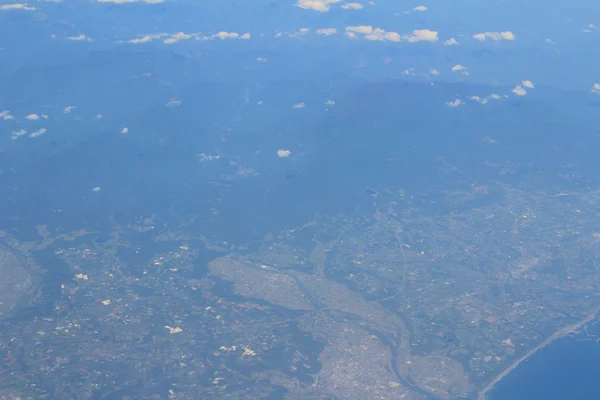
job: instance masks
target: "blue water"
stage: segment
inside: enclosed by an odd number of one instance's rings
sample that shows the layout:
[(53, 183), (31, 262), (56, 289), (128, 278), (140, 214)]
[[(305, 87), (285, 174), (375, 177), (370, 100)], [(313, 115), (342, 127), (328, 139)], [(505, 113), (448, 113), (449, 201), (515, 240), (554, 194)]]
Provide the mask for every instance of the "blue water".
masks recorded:
[[(597, 337), (585, 340), (582, 334), (578, 339), (566, 337), (554, 342), (515, 369), (498, 384), (488, 397), (493, 400), (577, 400), (600, 399), (600, 343), (596, 342)], [(599, 326), (587, 330), (598, 335)]]

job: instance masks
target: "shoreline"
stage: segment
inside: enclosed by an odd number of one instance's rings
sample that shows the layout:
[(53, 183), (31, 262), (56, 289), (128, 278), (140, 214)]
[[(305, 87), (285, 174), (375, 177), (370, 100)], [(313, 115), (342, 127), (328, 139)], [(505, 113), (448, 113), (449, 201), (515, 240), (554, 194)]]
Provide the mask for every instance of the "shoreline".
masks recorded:
[(517, 360), (504, 370), (485, 387), (478, 394), (476, 400), (486, 400), (486, 393), (493, 389), (495, 385), (523, 362), (543, 348), (556, 340), (566, 336), (573, 331), (590, 322), (596, 318), (596, 316), (600, 310), (600, 306), (597, 306), (582, 320), (559, 330)]

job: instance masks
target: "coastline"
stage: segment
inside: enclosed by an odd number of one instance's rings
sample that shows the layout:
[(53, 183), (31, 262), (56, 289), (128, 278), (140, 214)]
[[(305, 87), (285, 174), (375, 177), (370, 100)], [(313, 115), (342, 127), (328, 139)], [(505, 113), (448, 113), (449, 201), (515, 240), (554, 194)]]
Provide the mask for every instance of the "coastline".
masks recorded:
[(523, 362), (543, 348), (556, 340), (561, 338), (595, 319), (600, 309), (600, 305), (592, 310), (584, 319), (571, 325), (565, 327), (559, 330), (547, 339), (539, 344), (517, 360), (503, 371), (478, 393), (477, 400), (486, 400), (486, 394), (502, 379)]

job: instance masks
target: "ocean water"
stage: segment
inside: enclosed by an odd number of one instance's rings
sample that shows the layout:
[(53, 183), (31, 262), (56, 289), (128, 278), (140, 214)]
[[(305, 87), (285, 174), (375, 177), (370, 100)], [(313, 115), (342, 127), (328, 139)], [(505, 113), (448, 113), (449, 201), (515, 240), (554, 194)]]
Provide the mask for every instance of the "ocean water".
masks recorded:
[(495, 400), (587, 400), (600, 399), (600, 340), (600, 336), (592, 336), (600, 334), (600, 326), (596, 325), (588, 327), (589, 338), (583, 334), (573, 337), (564, 337), (550, 344), (514, 370), (500, 382), (489, 394), (488, 398)]

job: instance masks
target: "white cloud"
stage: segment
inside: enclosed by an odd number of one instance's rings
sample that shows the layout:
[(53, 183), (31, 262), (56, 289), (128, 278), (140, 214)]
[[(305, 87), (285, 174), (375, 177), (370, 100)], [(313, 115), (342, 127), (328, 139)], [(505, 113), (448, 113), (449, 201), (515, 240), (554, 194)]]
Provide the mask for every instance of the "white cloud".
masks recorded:
[(417, 6), (412, 9), (413, 11), (424, 12), (428, 10), (428, 8), (424, 5), (421, 5)]
[(0, 119), (5, 120), (9, 120), (14, 119), (14, 118), (10, 111), (6, 110), (1, 112), (0, 113)]
[(365, 35), (371, 34), (373, 31), (373, 27), (371, 26), (347, 26), (346, 28), (346, 32), (350, 32), (357, 33)]
[(32, 138), (38, 137), (46, 133), (47, 130), (44, 128), (42, 128), (37, 131), (33, 132), (28, 136)]
[(296, 6), (305, 9), (310, 9), (316, 11), (322, 12), (326, 12), (330, 10), (332, 4), (338, 3), (342, 0), (297, 0)]
[(317, 29), (316, 33), (320, 35), (329, 36), (336, 34), (337, 32), (336, 28), (326, 28), (322, 29)]
[(282, 149), (278, 149), (277, 152), (277, 156), (280, 158), (287, 158), (291, 155), (291, 151)]
[(26, 116), (26, 119), (29, 120), (39, 120), (40, 118), (41, 117), (36, 114), (30, 114)]
[(103, 117), (103, 115), (101, 114), (97, 114), (96, 117), (94, 117), (95, 120), (100, 119), (104, 118)]
[(511, 41), (515, 39), (515, 37), (513, 33), (509, 31), (504, 31), (506, 32), (486, 32), (474, 34), (473, 37), (477, 40), (481, 41), (485, 41), (486, 39), (490, 39), (496, 41), (503, 40), (507, 40)]
[(82, 34), (78, 36), (67, 37), (66, 39), (74, 41), (92, 41), (92, 39)]
[(386, 32), (384, 35), (385, 40), (396, 42), (399, 42), (401, 39), (401, 35), (395, 32)]
[(266, 62), (269, 60), (266, 58), (259, 57), (258, 56), (257, 61), (262, 62)]
[(387, 32), (380, 28), (375, 28), (372, 32), (364, 36), (365, 40), (380, 41), (389, 41), (398, 42), (402, 39), (399, 33), (393, 32)]
[(191, 38), (191, 35), (183, 32), (179, 32), (172, 35), (168, 38), (163, 41), (166, 44), (172, 44), (177, 42), (181, 40), (187, 40)]
[(331, 100), (327, 100), (325, 103), (325, 105), (331, 106), (335, 105), (335, 101)]
[(467, 76), (471, 73), (468, 72), (468, 68), (462, 65), (458, 64), (457, 64), (451, 68), (452, 72), (459, 72), (463, 75)]
[(246, 40), (250, 39), (251, 38), (251, 34), (249, 33), (245, 33), (241, 35), (240, 34), (239, 39)]
[(438, 32), (427, 29), (420, 30), (413, 30), (409, 35), (405, 35), (403, 38), (409, 41), (409, 42), (428, 41), (434, 42), (438, 40)]
[(429, 68), (429, 73), (432, 75), (436, 75), (436, 76), (440, 74), (441, 73), (437, 70), (433, 68), (431, 68), (430, 70)]
[(531, 89), (535, 88), (535, 87), (532, 81), (528, 80), (523, 80), (521, 83), (523, 87)]
[(515, 95), (520, 96), (524, 96), (528, 93), (527, 92), (521, 85), (517, 85), (512, 91)]
[(477, 102), (481, 104), (486, 104), (488, 103), (488, 99), (487, 97), (483, 97), (483, 98), (479, 96), (470, 96), (469, 98), (472, 100)]
[(14, 140), (18, 138), (27, 134), (27, 131), (25, 130), (22, 130), (14, 132), (13, 133), (10, 139)]
[(234, 32), (221, 31), (214, 35), (213, 36), (214, 38), (218, 38), (222, 40), (229, 39), (235, 39), (239, 37), (239, 34)]
[(123, 127), (120, 132), (122, 134), (127, 134), (129, 131), (130, 130), (126, 127)]
[(69, 113), (73, 110), (71, 109), (77, 108), (74, 106), (69, 106), (65, 107), (63, 111), (65, 112), (63, 113)]
[(463, 100), (457, 99), (456, 100), (447, 102), (445, 103), (450, 107), (457, 107), (463, 104), (465, 104), (461, 101)]
[(157, 34), (147, 35), (140, 38), (133, 39), (128, 41), (128, 43), (135, 44), (146, 43), (156, 39), (160, 39), (161, 37), (168, 36), (168, 34), (160, 33), (162, 34)]
[[(492, 94), (486, 97), (474, 96), (470, 96), (469, 99), (470, 99), (477, 102), (481, 104), (486, 104), (491, 100), (498, 100), (502, 98), (504, 96), (501, 96), (497, 94)], [(509, 97), (505, 95), (504, 97), (505, 97)]]
[(163, 0), (97, 0), (98, 2), (103, 3), (112, 3), (117, 4), (132, 3), (136, 3), (157, 4), (162, 3), (165, 1)]
[(341, 8), (345, 9), (349, 9), (358, 10), (363, 8), (363, 5), (359, 3), (346, 3), (341, 6)]
[(600, 94), (600, 83), (595, 83), (592, 87), (591, 91), (594, 93), (599, 94)]
[(16, 10), (33, 11), (37, 9), (34, 7), (30, 7), (25, 3), (19, 3), (15, 4), (10, 4), (0, 5), (0, 11), (9, 11)]
[(373, 28), (372, 26), (361, 25), (363, 26), (348, 26), (345, 28), (346, 34), (349, 38), (356, 38), (358, 34), (364, 35), (365, 40), (378, 41), (388, 41), (399, 42), (404, 39), (410, 42), (427, 41), (436, 41), (438, 40), (437, 36), (438, 32), (425, 29), (423, 30), (415, 30), (409, 34), (402, 36), (396, 32), (387, 32), (383, 29), (379, 28)]
[(297, 103), (293, 105), (293, 108), (296, 109), (305, 108), (305, 103), (303, 102), (299, 102), (301, 103)]
[(455, 38), (451, 38), (444, 41), (444, 45), (448, 46), (449, 45), (457, 45), (459, 44), (456, 40)]

